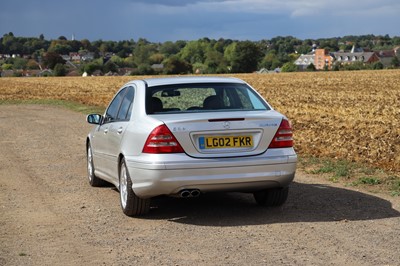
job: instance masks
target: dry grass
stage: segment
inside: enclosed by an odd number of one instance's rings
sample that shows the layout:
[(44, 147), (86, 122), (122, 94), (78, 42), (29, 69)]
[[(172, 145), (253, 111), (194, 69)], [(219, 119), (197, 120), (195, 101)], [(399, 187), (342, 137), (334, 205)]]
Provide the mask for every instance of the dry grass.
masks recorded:
[[(366, 163), (396, 172), (400, 172), (400, 70), (386, 70), (382, 71), (333, 72), (301, 73), (261, 74), (253, 74), (233, 75), (246, 81), (258, 90), (269, 102), (275, 109), (287, 115), (292, 122), (295, 130), (295, 142), (296, 150), (301, 154), (334, 158), (357, 162)], [(57, 99), (74, 101), (89, 105), (104, 106), (108, 103), (115, 92), (126, 82), (137, 77), (79, 77), (65, 78), (0, 78), (0, 100)]]

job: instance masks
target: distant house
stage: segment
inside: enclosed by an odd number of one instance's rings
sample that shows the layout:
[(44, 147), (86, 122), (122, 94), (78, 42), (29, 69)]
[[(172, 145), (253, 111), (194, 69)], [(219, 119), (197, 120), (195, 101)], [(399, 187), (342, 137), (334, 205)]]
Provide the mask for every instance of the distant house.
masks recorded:
[(392, 50), (384, 50), (376, 52), (377, 56), (378, 56), (381, 63), (382, 63), (384, 67), (388, 67), (392, 66), (393, 59), (397, 56), (400, 60), (400, 47), (397, 47)]
[(81, 57), (79, 53), (73, 52), (72, 52), (68, 55), (70, 56), (70, 60), (73, 61), (79, 62), (81, 61)]
[(365, 64), (370, 64), (379, 61), (381, 61), (375, 52), (335, 52), (333, 54), (336, 60), (336, 62), (338, 62), (341, 64), (349, 64), (357, 62), (361, 62)]
[(42, 70), (26, 70), (22, 72), (22, 75), (26, 77), (33, 77), (40, 76), (40, 74)]
[(79, 63), (82, 61), (92, 61), (94, 58), (94, 53), (90, 52), (71, 52), (67, 55), (61, 55), (64, 60), (66, 61), (70, 61)]
[(8, 54), (0, 54), (0, 59), (6, 59), (12, 57)]
[(313, 54), (308, 54), (304, 55), (302, 54), (294, 63), (298, 68), (300, 70), (306, 70), (309, 65), (314, 64), (315, 66), (314, 61), (315, 55)]
[[(361, 49), (357, 49), (353, 48), (350, 52), (336, 52), (330, 53), (325, 49), (315, 49), (315, 51), (309, 54), (305, 55), (301, 55), (294, 63), (298, 66), (299, 70), (305, 70), (312, 62), (317, 70), (330, 69), (332, 68), (333, 63), (344, 64), (350, 64), (358, 62), (362, 62), (364, 64), (371, 64), (378, 61), (387, 61), (392, 59), (395, 52), (393, 51), (384, 53), (383, 51), (381, 54), (382, 57), (379, 57), (379, 53), (375, 52), (366, 52)], [(387, 60), (383, 58), (388, 57)], [(385, 62), (382, 62), (384, 65), (385, 67)]]
[(62, 59), (66, 61), (70, 61), (71, 60), (71, 56), (69, 55), (63, 54), (65, 55), (61, 55)]
[(313, 64), (317, 70), (324, 70), (325, 68), (330, 69), (332, 68), (332, 65), (335, 60), (334, 56), (325, 49), (312, 49), (314, 50), (310, 53), (305, 55), (302, 55), (293, 63), (297, 65), (299, 70), (306, 70), (309, 65)]
[(13, 77), (14, 75), (14, 70), (5, 70), (1, 71), (1, 77)]
[(395, 53), (395, 54), (400, 60), (400, 46), (399, 46), (397, 47), (396, 47), (393, 49)]
[(95, 54), (92, 52), (84, 52), (82, 53), (81, 51), (80, 56), (81, 54), (81, 60), (84, 61), (90, 61), (94, 60)]
[(328, 51), (327, 49), (316, 49), (315, 51), (314, 64), (316, 69), (318, 70), (331, 69), (333, 63), (335, 59)]
[(261, 74), (267, 74), (276, 73), (280, 73), (281, 71), (281, 69), (280, 68), (276, 68), (273, 70), (269, 70), (265, 68), (263, 68), (257, 71), (256, 72), (256, 73)]

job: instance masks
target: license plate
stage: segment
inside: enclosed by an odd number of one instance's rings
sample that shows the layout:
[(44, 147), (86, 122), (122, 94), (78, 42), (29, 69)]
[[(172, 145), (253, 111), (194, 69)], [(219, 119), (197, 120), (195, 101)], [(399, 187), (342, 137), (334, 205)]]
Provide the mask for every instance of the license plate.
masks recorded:
[(206, 149), (227, 148), (233, 148), (252, 147), (253, 145), (253, 140), (252, 136), (212, 136), (208, 137), (200, 137), (199, 140), (199, 145), (200, 149)]

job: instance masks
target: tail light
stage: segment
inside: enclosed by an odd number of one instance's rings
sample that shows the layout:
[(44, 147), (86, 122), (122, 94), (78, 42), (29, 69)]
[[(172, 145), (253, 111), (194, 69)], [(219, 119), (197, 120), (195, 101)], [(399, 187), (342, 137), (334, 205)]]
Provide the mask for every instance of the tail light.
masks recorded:
[(152, 131), (147, 139), (143, 149), (143, 153), (180, 153), (185, 152), (175, 137), (168, 128), (165, 124), (164, 124), (157, 127)]
[(271, 143), (270, 142), (269, 148), (280, 148), (293, 147), (293, 134), (291, 126), (289, 121), (285, 119), (283, 119)]

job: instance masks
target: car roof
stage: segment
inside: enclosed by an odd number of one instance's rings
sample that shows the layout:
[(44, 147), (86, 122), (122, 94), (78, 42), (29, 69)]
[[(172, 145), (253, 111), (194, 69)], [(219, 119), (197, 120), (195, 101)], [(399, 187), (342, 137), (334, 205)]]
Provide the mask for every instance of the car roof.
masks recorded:
[(200, 77), (196, 76), (192, 76), (190, 77), (176, 77), (156, 78), (152, 78), (144, 79), (143, 81), (150, 87), (154, 86), (167, 85), (175, 84), (206, 83), (240, 83), (244, 84), (246, 83), (242, 80), (236, 78), (226, 77), (210, 77), (202, 76)]

